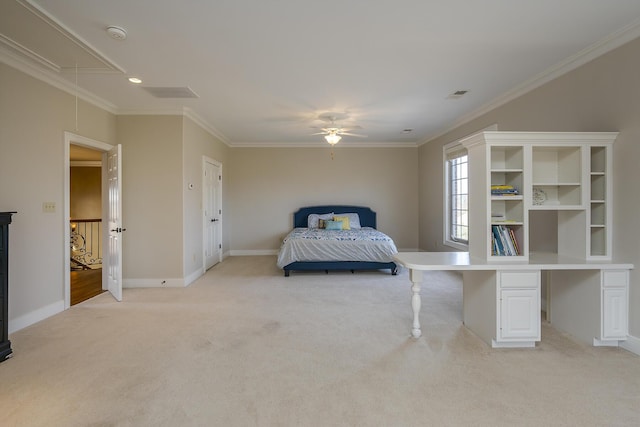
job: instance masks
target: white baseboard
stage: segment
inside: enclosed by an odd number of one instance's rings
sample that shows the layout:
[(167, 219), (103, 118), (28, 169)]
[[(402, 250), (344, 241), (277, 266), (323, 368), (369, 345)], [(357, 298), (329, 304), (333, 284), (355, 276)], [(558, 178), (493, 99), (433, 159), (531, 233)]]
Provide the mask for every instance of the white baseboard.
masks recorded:
[(9, 319), (8, 330), (9, 334), (16, 332), (24, 328), (61, 312), (64, 311), (64, 300), (62, 300), (38, 309), (14, 319)]
[(231, 256), (253, 256), (274, 255), (278, 255), (279, 250), (275, 249), (263, 249), (261, 250), (231, 250), (230, 253)]
[(155, 287), (159, 288), (168, 287), (185, 287), (185, 280), (177, 278), (171, 279), (166, 279), (155, 278), (151, 279), (123, 279), (123, 288), (148, 288)]
[(633, 336), (629, 335), (626, 341), (621, 342), (620, 347), (624, 348), (624, 349), (633, 353), (640, 356), (640, 338)]
[[(225, 254), (228, 256), (253, 256), (274, 255), (278, 255), (279, 251), (278, 249), (259, 249), (257, 250), (232, 250)], [(415, 248), (400, 248), (398, 252), (418, 252), (422, 250)]]
[(184, 286), (188, 286), (204, 274), (204, 273), (203, 269), (198, 269), (186, 277), (184, 281)]

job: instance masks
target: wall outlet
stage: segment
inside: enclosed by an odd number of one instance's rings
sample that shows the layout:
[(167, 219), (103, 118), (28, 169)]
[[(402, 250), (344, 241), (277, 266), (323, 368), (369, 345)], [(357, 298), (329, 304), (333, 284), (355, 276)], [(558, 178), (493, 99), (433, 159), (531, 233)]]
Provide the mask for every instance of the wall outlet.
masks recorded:
[(55, 213), (56, 209), (56, 205), (55, 202), (43, 202), (42, 207), (43, 214), (44, 213)]

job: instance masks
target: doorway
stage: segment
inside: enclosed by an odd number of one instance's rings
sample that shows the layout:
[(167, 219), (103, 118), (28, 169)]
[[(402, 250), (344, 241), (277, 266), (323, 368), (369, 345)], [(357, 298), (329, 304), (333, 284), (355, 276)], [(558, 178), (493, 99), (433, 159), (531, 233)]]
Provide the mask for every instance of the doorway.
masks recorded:
[(70, 244), (70, 305), (72, 306), (91, 298), (105, 291), (102, 284), (102, 250), (103, 246), (102, 223), (102, 151), (71, 144), (70, 149), (70, 190), (69, 194), (70, 218), (69, 222)]
[[(100, 232), (103, 237), (100, 251), (102, 255), (102, 268), (100, 276), (101, 290), (108, 289), (119, 302), (122, 298), (122, 240), (119, 235), (123, 230), (121, 222), (121, 163), (122, 159), (120, 145), (114, 146), (69, 132), (64, 132), (64, 147), (65, 151), (63, 168), (64, 175), (63, 224), (62, 222), (64, 259), (63, 263), (64, 279), (63, 283), (64, 305), (67, 310), (71, 304), (71, 266), (72, 244), (70, 196), (71, 149), (76, 146), (99, 152), (100, 157), (101, 181), (100, 223)], [(109, 227), (115, 221), (115, 226)]]
[(203, 192), (202, 196), (203, 216), (203, 260), (204, 264), (203, 269), (205, 271), (222, 261), (222, 246), (221, 242), (222, 224), (222, 208), (221, 204), (222, 182), (222, 164), (210, 158), (203, 156)]

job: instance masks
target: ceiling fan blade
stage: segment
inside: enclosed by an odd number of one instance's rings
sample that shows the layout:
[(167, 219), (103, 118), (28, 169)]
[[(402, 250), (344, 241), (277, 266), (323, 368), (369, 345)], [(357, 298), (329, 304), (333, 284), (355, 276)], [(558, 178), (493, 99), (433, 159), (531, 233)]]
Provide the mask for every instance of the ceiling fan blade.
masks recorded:
[(347, 126), (341, 127), (342, 130), (347, 131), (361, 129), (363, 129), (362, 126), (358, 125), (351, 125)]
[(342, 135), (358, 137), (363, 137), (363, 138), (367, 137), (367, 135), (357, 134), (346, 132), (340, 132), (337, 134)]
[(318, 132), (310, 134), (311, 135), (324, 135), (328, 134), (328, 132), (324, 132), (325, 131), (321, 132)]

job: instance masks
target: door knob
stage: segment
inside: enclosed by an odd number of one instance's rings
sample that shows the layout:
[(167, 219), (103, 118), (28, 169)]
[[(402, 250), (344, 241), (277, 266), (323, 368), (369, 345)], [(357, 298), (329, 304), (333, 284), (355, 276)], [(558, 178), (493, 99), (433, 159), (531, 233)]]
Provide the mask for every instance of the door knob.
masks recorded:
[(216, 222), (219, 220), (217, 219), (211, 219), (211, 222)]

